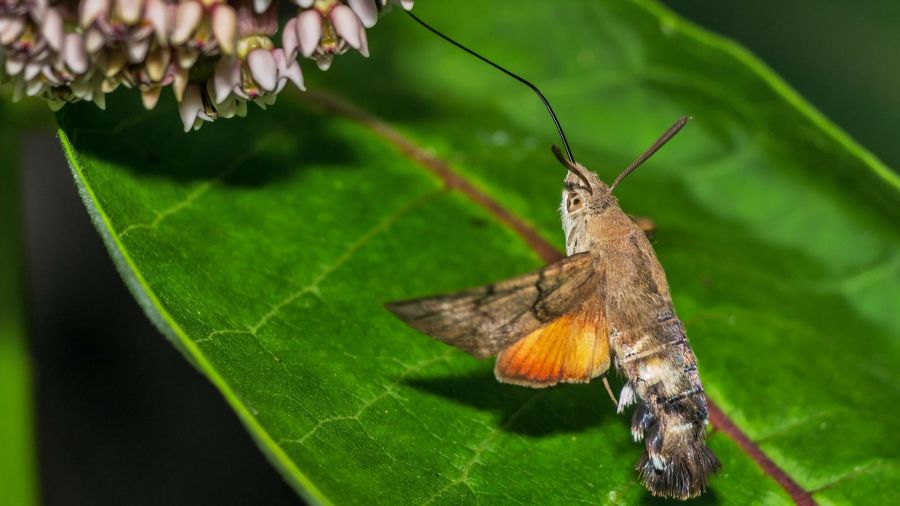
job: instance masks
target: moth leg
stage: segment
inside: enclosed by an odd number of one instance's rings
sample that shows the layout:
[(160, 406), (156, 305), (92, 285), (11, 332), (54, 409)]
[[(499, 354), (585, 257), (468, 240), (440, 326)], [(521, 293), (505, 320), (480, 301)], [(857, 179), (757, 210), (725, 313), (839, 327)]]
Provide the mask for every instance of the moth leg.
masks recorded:
[(604, 386), (606, 391), (608, 394), (614, 405), (618, 405), (618, 401), (614, 393), (611, 388), (606, 375), (602, 376), (602, 382)]
[(648, 239), (652, 240), (656, 229), (656, 225), (655, 221), (648, 217), (643, 216), (639, 216), (628, 214), (629, 218), (644, 232)]

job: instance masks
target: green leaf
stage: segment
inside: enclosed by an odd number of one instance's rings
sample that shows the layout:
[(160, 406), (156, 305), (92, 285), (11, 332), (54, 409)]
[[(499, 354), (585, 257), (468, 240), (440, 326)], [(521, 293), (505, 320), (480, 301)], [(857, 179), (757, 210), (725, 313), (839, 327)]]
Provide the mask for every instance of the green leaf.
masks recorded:
[[(324, 76), (305, 65), (311, 93), (285, 96), (274, 108), (183, 135), (171, 101), (152, 113), (138, 113), (134, 96), (116, 97), (105, 114), (83, 105), (63, 109), (61, 134), (79, 189), (125, 280), (156, 324), (219, 389), (287, 480), (311, 501), (342, 503), (633, 503), (647, 496), (631, 470), (642, 448), (629, 440), (627, 417), (617, 416), (598, 384), (535, 391), (500, 384), (492, 379), (491, 367), (408, 329), (382, 308), (385, 301), (464, 288), (508, 277), (542, 265), (539, 256), (504, 220), (434, 174), (447, 170), (468, 181), (559, 248), (563, 242), (556, 211), (563, 173), (547, 150), (555, 139), (547, 115), (530, 91), (436, 39), (401, 14), (385, 17), (371, 33), (372, 60), (346, 55)], [(578, 159), (609, 180), (682, 113), (695, 117), (687, 130), (617, 190), (624, 210), (657, 220), (655, 247), (670, 277), (675, 303), (692, 339), (709, 396), (781, 470), (822, 503), (882, 502), (900, 482), (897, 464), (900, 349), (898, 180), (745, 52), (646, 2), (553, 2), (527, 0), (512, 9), (497, 2), (420, 2), (419, 15), (540, 84), (560, 113)], [(701, 501), (783, 503), (790, 498), (732, 439), (719, 430), (709, 440), (725, 467)]]

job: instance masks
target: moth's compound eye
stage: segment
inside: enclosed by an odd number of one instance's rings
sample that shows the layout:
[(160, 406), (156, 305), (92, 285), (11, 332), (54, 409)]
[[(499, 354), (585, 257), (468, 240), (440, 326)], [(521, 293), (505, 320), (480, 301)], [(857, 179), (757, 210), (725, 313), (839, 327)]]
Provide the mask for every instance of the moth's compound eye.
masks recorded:
[(568, 196), (567, 207), (567, 212), (570, 213), (577, 211), (583, 207), (583, 201), (581, 197), (577, 194), (573, 193)]

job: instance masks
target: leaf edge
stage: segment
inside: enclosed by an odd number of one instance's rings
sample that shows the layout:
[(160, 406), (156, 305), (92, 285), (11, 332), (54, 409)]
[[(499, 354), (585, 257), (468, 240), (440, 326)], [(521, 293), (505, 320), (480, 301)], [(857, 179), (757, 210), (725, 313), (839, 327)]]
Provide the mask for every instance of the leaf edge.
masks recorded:
[(214, 385), (251, 435), (273, 466), (302, 498), (312, 504), (330, 505), (334, 504), (295, 463), (257, 420), (228, 383), (209, 362), (203, 353), (163, 306), (128, 253), (104, 209), (97, 199), (93, 189), (84, 177), (84, 169), (67, 134), (60, 128), (57, 133), (64, 152), (79, 195), (117, 270), (134, 298), (155, 327), (183, 354), (188, 361)]
[(758, 56), (738, 42), (725, 36), (716, 33), (682, 16), (656, 0), (630, 0), (633, 4), (643, 9), (661, 23), (669, 23), (686, 36), (701, 44), (724, 53), (753, 72), (780, 97), (845, 150), (853, 157), (861, 161), (884, 183), (894, 190), (900, 192), (900, 173), (895, 172), (883, 162), (871, 151), (847, 133), (804, 97), (772, 69)]

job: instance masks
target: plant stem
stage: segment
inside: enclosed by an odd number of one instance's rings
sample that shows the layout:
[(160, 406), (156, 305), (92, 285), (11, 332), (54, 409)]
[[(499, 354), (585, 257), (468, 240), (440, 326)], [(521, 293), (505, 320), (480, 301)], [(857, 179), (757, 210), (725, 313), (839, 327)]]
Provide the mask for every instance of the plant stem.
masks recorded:
[(27, 316), (24, 298), (24, 234), (21, 207), (21, 172), (20, 159), (21, 123), (15, 120), (15, 109), (0, 104), (0, 412), (0, 501), (9, 504), (33, 505), (38, 503), (32, 393), (32, 376), (27, 336)]

